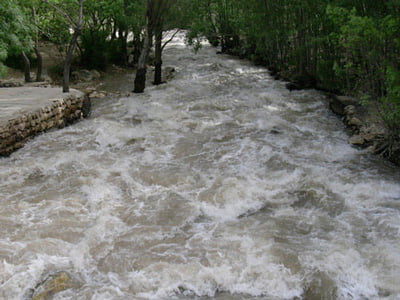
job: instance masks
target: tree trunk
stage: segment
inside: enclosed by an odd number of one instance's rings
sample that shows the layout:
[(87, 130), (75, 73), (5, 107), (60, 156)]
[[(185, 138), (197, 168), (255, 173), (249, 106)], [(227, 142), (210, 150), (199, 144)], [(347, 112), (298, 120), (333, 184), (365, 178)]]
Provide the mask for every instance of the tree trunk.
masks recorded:
[(154, 85), (158, 85), (162, 83), (162, 26), (157, 26), (155, 34), (155, 68), (154, 81)]
[(73, 35), (69, 44), (68, 48), (64, 65), (63, 80), (63, 92), (68, 94), (69, 90), (70, 76), (70, 72), (73, 54), (76, 46), (78, 37), (80, 33), (79, 29), (74, 31)]
[(68, 47), (64, 66), (63, 79), (63, 90), (64, 94), (69, 92), (70, 74), (71, 65), (74, 51), (77, 45), (78, 38), (81, 32), (82, 27), (83, 23), (83, 2), (86, 0), (79, 0), (79, 14), (78, 21), (75, 25), (74, 28), (74, 32)]
[(32, 16), (35, 27), (36, 27), (35, 34), (34, 42), (35, 42), (34, 46), (34, 50), (37, 58), (37, 66), (36, 81), (38, 82), (42, 80), (43, 60), (42, 56), (39, 50), (39, 33), (37, 27), (36, 10), (34, 6), (33, 5), (31, 9), (32, 11)]
[(25, 82), (31, 82), (30, 71), (30, 61), (25, 52), (22, 52), (22, 55), (24, 63), (24, 68)]
[(142, 50), (139, 59), (138, 64), (138, 68), (136, 74), (134, 85), (134, 89), (133, 92), (136, 93), (143, 93), (145, 86), (146, 80), (147, 66), (146, 64), (148, 55), (150, 48), (150, 42), (151, 38), (150, 34), (147, 29), (145, 33), (145, 36)]
[(38, 48), (38, 44), (36, 42), (34, 49), (37, 59), (37, 68), (36, 81), (38, 82), (42, 80), (43, 61), (43, 60), (42, 56)]
[(127, 44), (127, 39), (128, 33), (121, 29), (119, 29), (119, 32), (118, 32), (121, 50), (121, 61), (122, 65), (127, 66), (128, 59)]

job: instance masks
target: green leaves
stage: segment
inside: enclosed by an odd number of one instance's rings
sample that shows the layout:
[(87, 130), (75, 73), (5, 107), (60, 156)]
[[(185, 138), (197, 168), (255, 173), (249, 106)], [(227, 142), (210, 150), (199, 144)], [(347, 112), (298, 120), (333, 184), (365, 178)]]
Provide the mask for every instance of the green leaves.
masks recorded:
[(18, 54), (24, 51), (29, 51), (32, 47), (31, 32), (32, 28), (28, 21), (26, 16), (15, 0), (0, 1), (0, 75), (3, 75), (5, 70), (3, 63), (9, 54)]

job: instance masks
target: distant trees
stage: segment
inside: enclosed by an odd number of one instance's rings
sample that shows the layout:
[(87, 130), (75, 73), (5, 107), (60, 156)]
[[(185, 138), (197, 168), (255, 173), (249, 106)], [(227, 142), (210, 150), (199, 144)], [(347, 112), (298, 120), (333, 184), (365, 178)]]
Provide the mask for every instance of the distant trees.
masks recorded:
[[(234, 54), (251, 59), (257, 63), (267, 66), (273, 73), (279, 73), (281, 77), (297, 82), (300, 87), (315, 87), (339, 93), (354, 94), (380, 103), (384, 118), (391, 127), (395, 124), (400, 128), (400, 2), (396, 0), (379, 1), (361, 0), (290, 0), (199, 0), (192, 4), (193, 17), (192, 30), (188, 40), (193, 43), (198, 36), (206, 36), (213, 45), (220, 44), (222, 52)], [(400, 139), (398, 129), (396, 138)]]
[(133, 37), (133, 46), (138, 50), (142, 43), (142, 30), (144, 23), (145, 0), (118, 0), (114, 1), (98, 0), (8, 0), (0, 2), (0, 64), (3, 71), (4, 69), (2, 62), (11, 54), (15, 55), (19, 54), (26, 67), (26, 81), (30, 81), (30, 53), (33, 49), (37, 58), (37, 81), (42, 77), (41, 58), (39, 47), (39, 39), (46, 39), (65, 49), (65, 57), (63, 69), (63, 91), (67, 92), (69, 88), (71, 67), (78, 48), (80, 61), (75, 60), (74, 64), (79, 63), (83, 66), (89, 68), (103, 69), (110, 63), (114, 63), (127, 66), (128, 56), (128, 37)]
[[(374, 1), (368, 0), (157, 0), (9, 0), (0, 2), (0, 69), (6, 57), (11, 54), (19, 55), (29, 64), (28, 55), (34, 47), (39, 61), (38, 40), (44, 37), (60, 45), (65, 45), (65, 57), (63, 91), (68, 91), (69, 77), (74, 50), (79, 49), (79, 64), (87, 68), (105, 69), (109, 63), (126, 65), (130, 50), (137, 68), (134, 91), (142, 93), (145, 87), (147, 57), (152, 46), (155, 50), (155, 84), (161, 83), (162, 51), (163, 32), (175, 28), (188, 29), (187, 41), (198, 48), (199, 37), (206, 36), (212, 45), (220, 45), (222, 52), (235, 54), (266, 66), (273, 72), (297, 82), (303, 87), (317, 87), (334, 92), (355, 94), (379, 102), (385, 120), (393, 128), (400, 127), (400, 2), (396, 0)], [(27, 68), (27, 81), (30, 72)]]

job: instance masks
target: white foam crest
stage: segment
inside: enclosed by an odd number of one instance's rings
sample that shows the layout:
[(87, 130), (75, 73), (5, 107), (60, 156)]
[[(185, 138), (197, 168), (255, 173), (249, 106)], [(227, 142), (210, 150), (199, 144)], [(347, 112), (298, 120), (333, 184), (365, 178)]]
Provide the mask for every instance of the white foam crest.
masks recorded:
[(135, 139), (143, 138), (143, 131), (140, 130), (134, 127), (130, 127), (125, 124), (118, 121), (106, 120), (100, 120), (96, 126), (95, 140), (102, 149), (106, 149), (112, 147), (123, 147), (129, 142)]
[(215, 220), (223, 221), (232, 220), (245, 213), (252, 210), (257, 210), (262, 207), (265, 202), (266, 195), (264, 190), (257, 186), (246, 180), (233, 177), (228, 177), (216, 181), (214, 186), (206, 192), (200, 195), (200, 208), (207, 216), (212, 218)]
[(318, 253), (312, 253), (304, 260), (303, 264), (309, 268), (314, 268), (323, 272), (327, 272), (331, 278), (335, 281), (338, 291), (338, 295), (339, 299), (360, 299), (365, 298), (369, 299), (378, 297), (378, 291), (376, 287), (377, 278), (375, 274), (371, 272), (366, 261), (359, 252), (345, 245), (336, 245), (319, 256)]
[(279, 265), (255, 258), (251, 265), (243, 266), (241, 270), (228, 264), (222, 264), (211, 267), (206, 267), (198, 263), (190, 263), (182, 265), (163, 263), (156, 263), (144, 270), (130, 273), (129, 278), (132, 283), (131, 289), (135, 291), (134, 293), (147, 299), (156, 299), (173, 297), (177, 295), (205, 297), (214, 297), (219, 292), (227, 292), (233, 294), (241, 294), (250, 295), (254, 297), (261, 296), (278, 297), (284, 299), (298, 297), (302, 294), (302, 290), (300, 277), (294, 275), (282, 265)]
[[(30, 288), (34, 288), (41, 278), (52, 270), (56, 271), (62, 269), (67, 269), (71, 266), (68, 258), (64, 257), (46, 255), (38, 254), (26, 264), (15, 265), (9, 264), (3, 262), (3, 266), (7, 269), (9, 276), (8, 279), (0, 285), (0, 296), (4, 299), (24, 299)], [(12, 274), (9, 273), (12, 270)]]

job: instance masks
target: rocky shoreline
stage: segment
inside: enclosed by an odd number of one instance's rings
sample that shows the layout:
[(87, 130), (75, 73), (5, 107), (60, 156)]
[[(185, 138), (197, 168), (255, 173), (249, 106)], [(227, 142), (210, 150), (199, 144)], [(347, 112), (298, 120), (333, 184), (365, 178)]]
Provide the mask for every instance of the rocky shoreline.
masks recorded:
[(395, 164), (400, 166), (400, 141), (392, 138), (381, 118), (380, 119), (378, 109), (372, 105), (363, 105), (361, 100), (347, 96), (339, 96), (332, 94), (327, 94), (330, 109), (336, 114), (341, 117), (343, 122), (350, 131), (351, 135), (349, 139), (349, 143), (355, 146), (363, 148), (367, 148), (373, 153), (381, 156)]
[(276, 80), (281, 80), (286, 82), (286, 88), (291, 91), (295, 90), (312, 89), (316, 89), (326, 94), (329, 104), (330, 109), (336, 114), (340, 116), (346, 126), (350, 131), (351, 135), (349, 139), (349, 143), (354, 146), (362, 148), (368, 148), (371, 152), (380, 156), (399, 166), (400, 166), (400, 139), (398, 134), (394, 137), (390, 133), (380, 116), (379, 109), (371, 104), (365, 106), (360, 99), (347, 96), (340, 96), (332, 93), (336, 92), (329, 91), (321, 88), (313, 77), (308, 75), (295, 75), (283, 70), (280, 70), (262, 61), (251, 59), (251, 52), (248, 53), (247, 49), (239, 47), (232, 49), (228, 49), (224, 51), (218, 51), (217, 54), (225, 54), (239, 58), (249, 60), (256, 64), (267, 68), (271, 76)]

